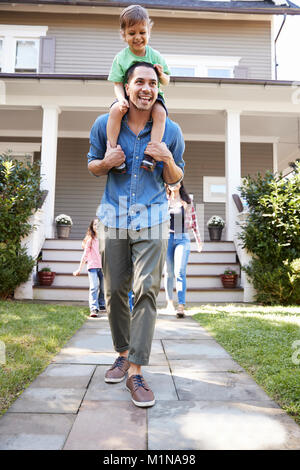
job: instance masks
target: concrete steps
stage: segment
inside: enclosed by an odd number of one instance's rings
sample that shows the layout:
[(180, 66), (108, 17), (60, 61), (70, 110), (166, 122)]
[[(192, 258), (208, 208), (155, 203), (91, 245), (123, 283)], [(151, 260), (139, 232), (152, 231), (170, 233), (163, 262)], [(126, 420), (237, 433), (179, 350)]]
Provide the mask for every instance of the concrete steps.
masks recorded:
[[(195, 303), (210, 302), (243, 302), (243, 288), (229, 289), (223, 289), (220, 276), (226, 268), (231, 268), (240, 274), (240, 268), (232, 242), (205, 242), (201, 253), (196, 252), (196, 243), (191, 243), (191, 251), (187, 268), (187, 302)], [(83, 251), (81, 247), (81, 240), (72, 240), (53, 239), (46, 240), (42, 252), (42, 259), (38, 265), (39, 270), (45, 267), (49, 267), (57, 274), (51, 287), (41, 286), (34, 286), (34, 299), (45, 300), (87, 301), (89, 284), (87, 271), (85, 267), (80, 276), (75, 277), (71, 274), (78, 268)], [(158, 302), (165, 302), (164, 281), (162, 277), (161, 288), (158, 298)]]

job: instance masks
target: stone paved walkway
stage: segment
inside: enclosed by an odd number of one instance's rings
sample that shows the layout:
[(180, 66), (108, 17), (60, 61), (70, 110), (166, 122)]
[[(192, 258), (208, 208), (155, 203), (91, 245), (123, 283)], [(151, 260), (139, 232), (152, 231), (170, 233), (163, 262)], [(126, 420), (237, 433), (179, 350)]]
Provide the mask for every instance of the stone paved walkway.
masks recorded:
[(113, 350), (107, 316), (100, 319), (88, 319), (45, 370), (23, 393), (0, 420), (0, 449), (18, 449), (135, 450), (269, 449), (300, 449), (300, 427), (280, 409), (211, 336), (190, 317), (178, 321), (174, 316), (163, 315), (162, 310), (158, 317), (149, 366), (144, 367), (144, 375), (156, 395), (156, 405), (148, 409), (137, 408), (131, 401), (124, 381), (118, 384), (105, 384), (104, 373), (117, 356)]

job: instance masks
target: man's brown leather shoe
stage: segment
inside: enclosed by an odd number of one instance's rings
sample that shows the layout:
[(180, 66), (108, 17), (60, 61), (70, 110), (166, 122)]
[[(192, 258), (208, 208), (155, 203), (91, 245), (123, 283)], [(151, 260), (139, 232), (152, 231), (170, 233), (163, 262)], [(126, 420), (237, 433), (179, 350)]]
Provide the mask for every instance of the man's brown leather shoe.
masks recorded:
[(111, 367), (112, 368), (108, 369), (105, 375), (105, 382), (110, 383), (117, 383), (122, 381), (125, 377), (128, 370), (130, 366), (129, 362), (125, 357), (121, 356), (119, 356)]
[(144, 379), (142, 375), (133, 375), (128, 378), (126, 382), (126, 386), (127, 390), (131, 392), (132, 401), (136, 406), (141, 407), (147, 407), (155, 405), (155, 399), (154, 395), (152, 391)]

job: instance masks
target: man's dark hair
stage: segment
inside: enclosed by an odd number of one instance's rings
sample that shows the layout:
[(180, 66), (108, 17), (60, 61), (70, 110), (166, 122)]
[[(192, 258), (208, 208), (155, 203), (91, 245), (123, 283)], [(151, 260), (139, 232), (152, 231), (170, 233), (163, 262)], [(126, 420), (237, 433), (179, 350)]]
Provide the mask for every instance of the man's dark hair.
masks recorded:
[(128, 68), (125, 75), (125, 83), (129, 83), (128, 82), (133, 74), (135, 69), (140, 66), (151, 68), (155, 71), (157, 78), (158, 82), (159, 80), (159, 79), (157, 71), (154, 66), (150, 63), (137, 61)]

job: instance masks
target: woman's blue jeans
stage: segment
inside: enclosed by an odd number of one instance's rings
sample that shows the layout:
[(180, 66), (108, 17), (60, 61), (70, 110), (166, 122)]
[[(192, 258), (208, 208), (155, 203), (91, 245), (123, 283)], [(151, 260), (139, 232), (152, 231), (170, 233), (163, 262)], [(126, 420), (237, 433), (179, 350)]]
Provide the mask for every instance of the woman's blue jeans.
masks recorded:
[(164, 282), (167, 300), (172, 300), (173, 296), (173, 287), (174, 275), (176, 282), (176, 290), (178, 298), (178, 303), (185, 305), (186, 301), (186, 268), (190, 251), (190, 238), (188, 233), (176, 234), (170, 233), (168, 244), (165, 268), (165, 273)]
[(101, 268), (92, 268), (88, 270), (89, 282), (89, 305), (90, 311), (95, 310), (99, 310), (99, 307), (105, 307), (104, 292), (104, 282), (102, 270)]

